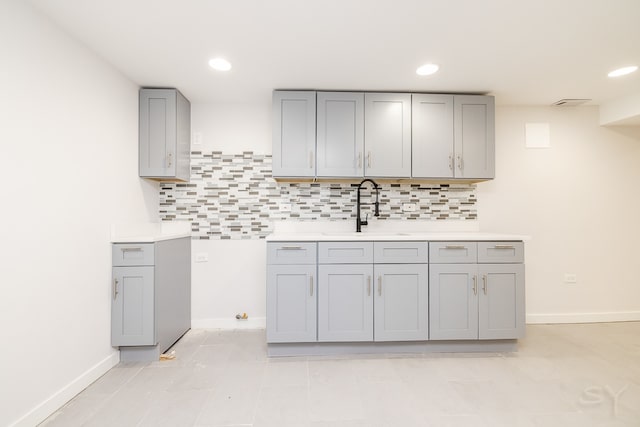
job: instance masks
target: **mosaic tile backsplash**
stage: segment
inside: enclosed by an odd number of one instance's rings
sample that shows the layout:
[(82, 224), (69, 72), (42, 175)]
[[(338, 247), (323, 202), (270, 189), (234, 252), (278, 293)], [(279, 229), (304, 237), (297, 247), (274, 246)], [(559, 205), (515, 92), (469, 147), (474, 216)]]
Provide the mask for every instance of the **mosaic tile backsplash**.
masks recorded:
[[(191, 155), (191, 177), (189, 183), (160, 183), (160, 217), (162, 221), (185, 220), (190, 222), (194, 239), (260, 239), (273, 232), (273, 220), (311, 221), (316, 219), (342, 221), (355, 221), (357, 184), (343, 183), (290, 183), (276, 182), (271, 175), (271, 156), (244, 152), (240, 154), (224, 154), (218, 151), (210, 152), (193, 151)], [(382, 186), (379, 194), (380, 210), (379, 220), (477, 220), (475, 184), (428, 184), (406, 183), (398, 184), (378, 183)], [(368, 183), (366, 189), (361, 191), (361, 202), (366, 203), (374, 202), (374, 193)], [(403, 213), (403, 204), (416, 204), (416, 211)], [(373, 213), (373, 205), (365, 205), (362, 209), (362, 215)], [(284, 205), (290, 206), (290, 211), (280, 208)]]

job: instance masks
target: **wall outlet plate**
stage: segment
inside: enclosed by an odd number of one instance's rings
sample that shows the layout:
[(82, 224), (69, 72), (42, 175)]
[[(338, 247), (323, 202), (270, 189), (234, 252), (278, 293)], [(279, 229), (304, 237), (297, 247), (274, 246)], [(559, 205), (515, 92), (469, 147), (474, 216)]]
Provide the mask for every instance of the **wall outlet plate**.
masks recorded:
[(195, 256), (195, 262), (198, 263), (204, 262), (208, 262), (208, 253), (204, 252), (200, 253), (196, 253)]
[(564, 276), (564, 283), (570, 284), (574, 284), (577, 283), (577, 275), (573, 273), (565, 273)]
[(285, 212), (291, 212), (292, 208), (292, 205), (287, 203), (282, 203), (284, 204), (280, 204), (280, 211)]
[(403, 212), (415, 212), (417, 209), (417, 205), (414, 203), (403, 203), (402, 208)]

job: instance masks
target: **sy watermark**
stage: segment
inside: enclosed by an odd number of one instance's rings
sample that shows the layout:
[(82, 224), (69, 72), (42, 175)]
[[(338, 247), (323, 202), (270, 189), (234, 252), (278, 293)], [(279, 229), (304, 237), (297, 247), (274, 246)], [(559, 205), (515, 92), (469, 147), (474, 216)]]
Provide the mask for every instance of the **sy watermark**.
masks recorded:
[(602, 386), (596, 385), (585, 388), (579, 400), (580, 405), (594, 407), (607, 405), (611, 411), (611, 415), (615, 417), (618, 412), (618, 405), (621, 398), (624, 393), (628, 388), (630, 384), (626, 384), (621, 388), (617, 390), (607, 385)]

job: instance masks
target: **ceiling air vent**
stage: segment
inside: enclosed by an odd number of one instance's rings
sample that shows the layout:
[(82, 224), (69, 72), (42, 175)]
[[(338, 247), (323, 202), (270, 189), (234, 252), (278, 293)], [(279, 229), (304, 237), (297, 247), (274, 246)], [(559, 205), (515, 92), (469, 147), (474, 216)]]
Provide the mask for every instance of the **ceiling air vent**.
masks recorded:
[(557, 101), (552, 104), (552, 106), (567, 107), (572, 107), (580, 105), (585, 103), (591, 101), (591, 99), (562, 99), (558, 101)]

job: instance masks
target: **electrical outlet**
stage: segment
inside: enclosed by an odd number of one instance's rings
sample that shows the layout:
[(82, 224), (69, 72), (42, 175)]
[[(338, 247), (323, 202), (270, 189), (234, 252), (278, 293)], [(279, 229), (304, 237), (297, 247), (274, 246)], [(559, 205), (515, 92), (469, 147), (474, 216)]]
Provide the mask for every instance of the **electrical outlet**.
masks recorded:
[(201, 253), (196, 253), (195, 256), (195, 262), (197, 263), (208, 262), (208, 253), (203, 252)]
[(193, 144), (196, 145), (201, 145), (202, 143), (202, 138), (203, 140), (202, 133), (200, 132), (194, 132), (193, 135)]
[(577, 275), (573, 273), (565, 273), (564, 276), (564, 283), (571, 284), (576, 284), (577, 282)]
[(283, 212), (291, 212), (292, 208), (292, 206), (291, 204), (283, 203), (285, 204), (280, 204), (280, 211)]
[(415, 212), (417, 209), (417, 207), (415, 203), (403, 203), (402, 208), (403, 212)]

